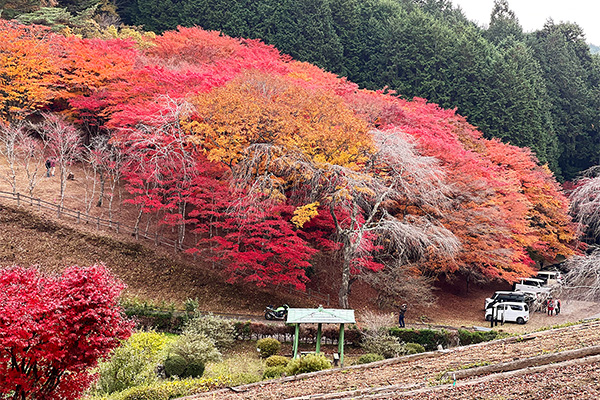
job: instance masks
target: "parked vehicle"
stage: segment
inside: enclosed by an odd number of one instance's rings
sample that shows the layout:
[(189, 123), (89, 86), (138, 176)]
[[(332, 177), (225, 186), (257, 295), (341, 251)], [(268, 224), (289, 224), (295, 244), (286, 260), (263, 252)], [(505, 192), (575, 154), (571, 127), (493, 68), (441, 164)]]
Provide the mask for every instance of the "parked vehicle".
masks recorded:
[(514, 291), (532, 292), (539, 293), (550, 293), (550, 288), (545, 285), (543, 280), (535, 278), (519, 278), (519, 280), (515, 283), (513, 287)]
[(283, 306), (276, 308), (270, 305), (267, 306), (265, 310), (265, 319), (270, 320), (283, 320), (286, 318), (288, 311), (289, 307), (286, 303)]
[(485, 309), (486, 309), (496, 304), (509, 301), (516, 302), (525, 303), (531, 306), (536, 299), (536, 293), (530, 292), (519, 291), (515, 292), (511, 291), (498, 291), (490, 298), (486, 298), (485, 303)]
[(537, 275), (537, 278), (544, 281), (544, 286), (549, 286), (562, 283), (562, 273), (558, 271), (539, 271)]
[(525, 324), (529, 319), (529, 307), (526, 303), (518, 302), (502, 302), (494, 305), (486, 309), (485, 318), (487, 321), (491, 321), (494, 315), (498, 321), (511, 322), (515, 322), (519, 324)]

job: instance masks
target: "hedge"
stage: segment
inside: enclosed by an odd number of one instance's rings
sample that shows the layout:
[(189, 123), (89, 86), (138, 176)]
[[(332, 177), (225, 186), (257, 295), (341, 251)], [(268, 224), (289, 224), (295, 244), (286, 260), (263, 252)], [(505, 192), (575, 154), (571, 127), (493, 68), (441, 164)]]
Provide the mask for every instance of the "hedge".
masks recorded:
[(438, 350), (437, 349), (440, 344), (446, 349), (452, 341), (453, 334), (444, 329), (439, 330), (423, 329), (416, 330), (411, 328), (390, 328), (390, 335), (395, 336), (405, 343), (416, 343), (421, 345), (428, 351)]

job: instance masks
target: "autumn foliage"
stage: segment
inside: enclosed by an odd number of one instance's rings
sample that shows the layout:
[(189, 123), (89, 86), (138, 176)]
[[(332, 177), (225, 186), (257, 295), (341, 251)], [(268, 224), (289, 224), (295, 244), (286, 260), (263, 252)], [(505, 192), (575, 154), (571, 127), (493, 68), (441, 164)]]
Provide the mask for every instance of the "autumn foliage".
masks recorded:
[[(574, 253), (578, 230), (568, 216), (568, 202), (547, 167), (540, 165), (531, 151), (485, 138), (461, 116), (420, 99), (406, 100), (387, 90), (369, 91), (314, 66), (295, 61), (259, 41), (232, 38), (197, 28), (178, 28), (140, 45), (131, 40), (92, 40), (46, 34), (43, 38), (32, 39), (29, 28), (2, 22), (2, 57), (15, 53), (15, 69), (26, 71), (34, 64), (48, 65), (30, 81), (2, 80), (3, 118), (7, 122), (39, 109), (62, 112), (93, 136), (110, 136), (110, 145), (122, 148), (125, 158), (121, 173), (140, 212), (154, 213), (163, 225), (173, 227), (182, 245), (196, 236), (193, 250), (218, 264), (229, 280), (243, 280), (260, 285), (286, 283), (303, 289), (308, 279), (306, 272), (319, 252), (340, 267), (340, 303), (346, 307), (350, 283), (361, 274), (406, 268), (411, 274), (514, 281), (519, 276), (533, 274), (536, 266)], [(37, 40), (43, 51), (25, 52), (30, 40)], [(13, 93), (29, 93), (34, 82), (36, 93), (31, 99)]]
[(44, 275), (34, 268), (13, 267), (0, 269), (0, 377), (0, 394), (3, 398), (26, 399), (68, 399), (77, 398), (87, 388), (93, 377), (91, 370), (100, 358), (105, 356), (123, 340), (128, 337), (132, 326), (123, 317), (117, 303), (117, 299), (123, 286), (112, 277), (102, 265), (96, 265), (88, 268), (72, 267), (66, 269), (61, 276)]

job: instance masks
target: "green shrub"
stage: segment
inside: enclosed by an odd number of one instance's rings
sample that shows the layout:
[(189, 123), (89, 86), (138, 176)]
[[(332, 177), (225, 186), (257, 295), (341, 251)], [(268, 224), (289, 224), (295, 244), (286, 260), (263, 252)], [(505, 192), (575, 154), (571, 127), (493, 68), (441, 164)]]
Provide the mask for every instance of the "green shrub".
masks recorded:
[(259, 358), (257, 353), (243, 354), (235, 353), (221, 362), (207, 364), (207, 368), (204, 374), (205, 377), (214, 377), (216, 378), (224, 376), (229, 377), (231, 381), (231, 386), (236, 386), (255, 382), (261, 380), (265, 367), (264, 361)]
[(228, 319), (210, 314), (204, 315), (197, 314), (186, 323), (183, 329), (183, 334), (203, 334), (212, 340), (217, 349), (220, 351), (228, 349), (232, 347), (235, 341), (234, 328), (234, 322)]
[(357, 364), (364, 364), (383, 360), (384, 358), (382, 355), (373, 353), (368, 353), (363, 355), (358, 359)]
[(168, 356), (164, 363), (165, 372), (168, 378), (174, 376), (178, 377), (182, 377), (187, 367), (187, 362), (185, 358), (176, 354)]
[(157, 380), (155, 371), (158, 364), (164, 359), (167, 347), (171, 339), (162, 334), (154, 332), (143, 332), (134, 334), (119, 347), (114, 350), (108, 360), (103, 362), (99, 363), (98, 372), (99, 378), (96, 384), (96, 391), (108, 394), (126, 389), (135, 386), (151, 384)]
[(204, 365), (208, 362), (218, 362), (222, 359), (221, 354), (217, 349), (210, 338), (203, 334), (186, 333), (179, 336), (178, 338), (169, 349), (169, 354), (181, 356), (185, 360), (187, 365), (196, 364), (200, 364)]
[(167, 400), (185, 396), (188, 396), (231, 385), (231, 379), (219, 377), (221, 378), (209, 379), (205, 378), (199, 379), (187, 379), (170, 381), (166, 381), (152, 385), (140, 386), (128, 389), (120, 393), (111, 396), (111, 400)]
[(494, 331), (480, 332), (482, 331), (470, 331), (461, 329), (458, 331), (460, 343), (462, 345), (467, 345), (479, 343), (496, 339), (498, 335), (498, 332)]
[(318, 371), (331, 368), (331, 362), (322, 354), (307, 354), (307, 355), (291, 360), (286, 368), (287, 375), (295, 375), (303, 373), (312, 372)]
[(407, 355), (422, 353), (426, 351), (424, 347), (421, 345), (417, 343), (408, 343), (404, 345), (404, 354), (409, 354)]
[(180, 332), (186, 316), (181, 316), (175, 315), (175, 304), (162, 302), (157, 304), (144, 300), (136, 299), (125, 299), (120, 302), (127, 316), (132, 317), (136, 322), (137, 329), (154, 329), (159, 331), (174, 332)]
[(373, 336), (366, 336), (363, 340), (362, 346), (367, 353), (381, 354), (384, 358), (392, 358), (398, 356), (404, 352), (403, 344), (397, 338), (387, 334), (380, 334)]
[(186, 371), (182, 377), (185, 378), (189, 377), (194, 378), (198, 378), (202, 377), (203, 374), (205, 369), (205, 364), (198, 362), (191, 362), (187, 367)]
[(275, 355), (272, 356), (268, 357), (265, 361), (266, 368), (267, 367), (284, 366), (288, 365), (289, 359), (283, 356)]
[(271, 338), (264, 338), (257, 341), (257, 349), (259, 350), (261, 358), (267, 358), (277, 354), (281, 348), (281, 344), (278, 340)]
[(263, 373), (263, 379), (278, 378), (282, 376), (286, 371), (286, 367), (282, 365), (275, 365), (277, 366), (273, 366), (267, 367)]
[(437, 349), (438, 345), (441, 345), (447, 347), (450, 342), (451, 335), (448, 331), (444, 330), (421, 329), (419, 330), (403, 328), (393, 328), (389, 329), (390, 336), (391, 335), (398, 338), (400, 342), (409, 343), (416, 343), (420, 344), (428, 351), (432, 351)]
[(165, 372), (167, 377), (192, 378), (197, 378), (201, 377), (204, 372), (205, 366), (202, 362), (197, 361), (193, 361), (189, 362), (183, 357), (176, 354), (172, 354), (166, 359), (164, 363)]

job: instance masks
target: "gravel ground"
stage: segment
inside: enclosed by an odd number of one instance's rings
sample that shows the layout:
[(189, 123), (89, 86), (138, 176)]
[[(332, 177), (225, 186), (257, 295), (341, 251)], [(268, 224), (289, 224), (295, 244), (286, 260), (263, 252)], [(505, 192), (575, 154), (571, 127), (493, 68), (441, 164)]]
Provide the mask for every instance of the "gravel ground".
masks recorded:
[(429, 390), (425, 389), (420, 393), (413, 393), (386, 395), (385, 399), (417, 399), (421, 400), (446, 399), (458, 400), (485, 399), (505, 399), (534, 400), (557, 399), (563, 400), (568, 399), (600, 399), (600, 363), (596, 362), (573, 365), (562, 365), (536, 372), (527, 373), (516, 376), (512, 374), (496, 379), (482, 379), (477, 383), (469, 383), (458, 386), (446, 385), (442, 388)]

